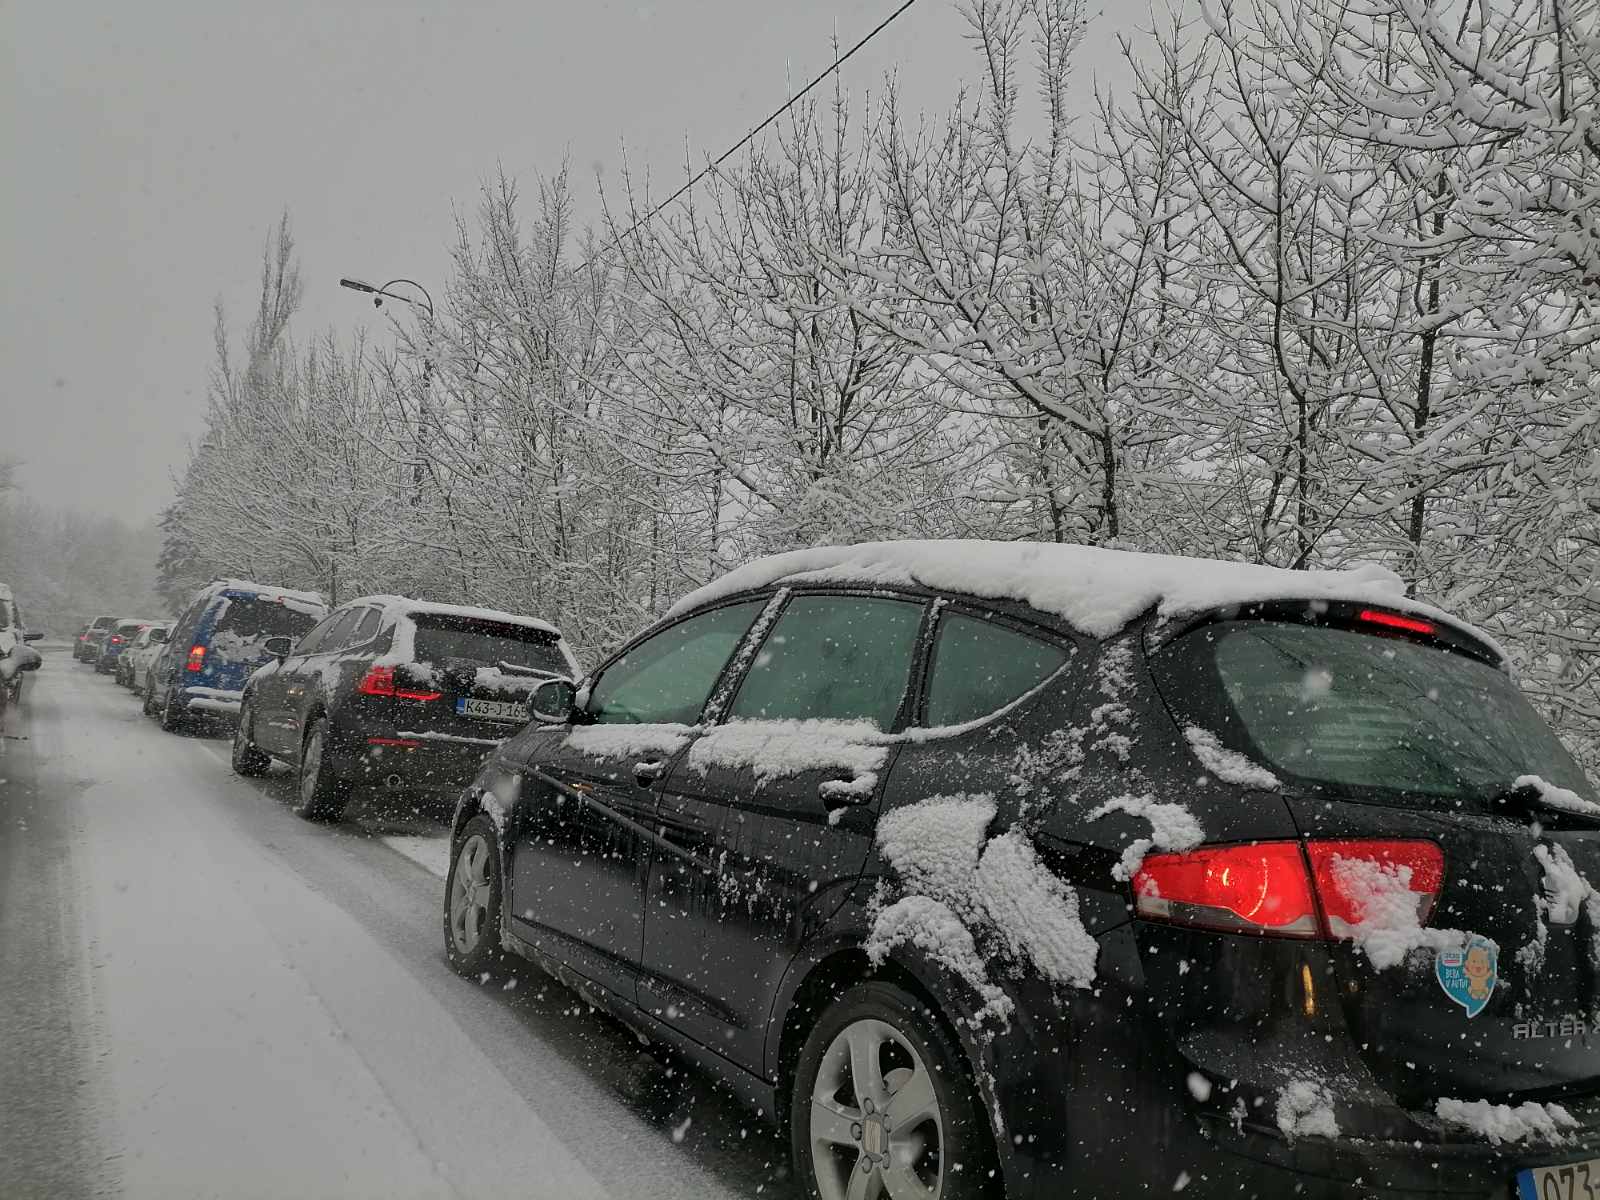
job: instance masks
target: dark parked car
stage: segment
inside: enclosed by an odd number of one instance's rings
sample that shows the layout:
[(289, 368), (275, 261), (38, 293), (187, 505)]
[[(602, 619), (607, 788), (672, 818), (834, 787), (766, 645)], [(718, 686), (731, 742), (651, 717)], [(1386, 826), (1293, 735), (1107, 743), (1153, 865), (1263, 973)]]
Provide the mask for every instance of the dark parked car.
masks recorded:
[(159, 716), (163, 728), (175, 732), (189, 716), (232, 717), (238, 713), (245, 683), (256, 668), (273, 658), (265, 643), (274, 636), (300, 637), (327, 614), (327, 605), (315, 594), (237, 579), (217, 580), (200, 590), (174, 625), (165, 648), (150, 667), (144, 694), (145, 713)]
[(76, 661), (93, 664), (97, 659), (102, 641), (109, 634), (117, 619), (114, 615), (98, 615), (80, 633), (74, 645), (73, 657)]
[(266, 645), (277, 657), (250, 676), (235, 734), (232, 765), (242, 775), (261, 774), (273, 757), (292, 765), (298, 773), (298, 812), (311, 819), (338, 819), (355, 784), (378, 784), (393, 791), (457, 793), (475, 774), (485, 754), (527, 722), (527, 697), (542, 680), (575, 676), (577, 667), (557, 628), (535, 619), (491, 610), (431, 604), (390, 595), (355, 599), (331, 613), (295, 644), (278, 637)]
[(1600, 1178), (1600, 1039), (1595, 1036), (1600, 865), (1600, 810), (1593, 787), (1519, 691), (1491, 640), (1411, 599), (1387, 572), (1300, 572), (1069, 547), (966, 542), (868, 545), (762, 559), (690, 597), (576, 688), (553, 680), (533, 695), (535, 722), (491, 755), (457, 807), (443, 914), (447, 955), (469, 977), (496, 968), (505, 948), (532, 959), (653, 1041), (695, 1061), (789, 1131), (796, 1176), (811, 1197), (1423, 1196), (1576, 1196), (1561, 1179)]
[(130, 648), (141, 632), (157, 622), (152, 619), (123, 617), (117, 620), (100, 643), (94, 661), (96, 673), (116, 673), (117, 666), (125, 651)]

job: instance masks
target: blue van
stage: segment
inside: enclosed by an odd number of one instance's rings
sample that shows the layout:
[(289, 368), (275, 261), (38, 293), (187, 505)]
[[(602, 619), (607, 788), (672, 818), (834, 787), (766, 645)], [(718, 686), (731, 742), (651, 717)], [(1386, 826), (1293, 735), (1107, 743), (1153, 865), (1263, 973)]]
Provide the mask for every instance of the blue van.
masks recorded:
[(267, 639), (280, 636), (298, 639), (326, 615), (328, 607), (318, 594), (236, 579), (215, 580), (198, 593), (173, 628), (165, 649), (150, 669), (144, 696), (144, 712), (159, 717), (163, 728), (175, 732), (190, 715), (237, 716), (244, 685), (255, 669), (273, 657), (263, 648)]

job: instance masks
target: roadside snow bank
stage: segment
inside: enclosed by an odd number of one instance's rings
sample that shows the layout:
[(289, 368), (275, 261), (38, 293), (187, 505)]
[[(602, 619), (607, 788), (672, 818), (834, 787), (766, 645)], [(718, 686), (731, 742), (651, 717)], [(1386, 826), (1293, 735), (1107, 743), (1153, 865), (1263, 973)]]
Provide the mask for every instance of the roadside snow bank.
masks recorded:
[(1576, 1129), (1579, 1123), (1565, 1108), (1553, 1103), (1542, 1104), (1529, 1101), (1517, 1106), (1494, 1104), (1486, 1100), (1468, 1101), (1442, 1098), (1436, 1102), (1436, 1114), (1442, 1119), (1483, 1136), (1495, 1145), (1531, 1140), (1558, 1144), (1566, 1140), (1562, 1129)]

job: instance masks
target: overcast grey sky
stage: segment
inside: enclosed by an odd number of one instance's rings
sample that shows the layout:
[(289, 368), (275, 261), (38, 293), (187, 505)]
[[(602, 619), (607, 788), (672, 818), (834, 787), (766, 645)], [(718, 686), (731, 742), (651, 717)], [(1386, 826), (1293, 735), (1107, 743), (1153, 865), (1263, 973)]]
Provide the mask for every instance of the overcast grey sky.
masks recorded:
[[(503, 0), (450, 5), (416, 0), (7, 1), (0, 3), (4, 258), (0, 315), (0, 457), (24, 457), (23, 489), (37, 499), (142, 521), (167, 503), (188, 442), (201, 428), (215, 297), (242, 323), (252, 305), (261, 244), (280, 211), (290, 210), (307, 291), (296, 337), (382, 322), (360, 296), (336, 287), (340, 275), (444, 281), (453, 211), (468, 211), (497, 164), (528, 180), (570, 156), (592, 218), (595, 170), (615, 185), (624, 145), (634, 167), (649, 165), (661, 196), (679, 181), (686, 142), (697, 161), (719, 153), (831, 61), (833, 32), (848, 47), (898, 6), (898, 0), (685, 0), (639, 3)], [(893, 68), (912, 107), (942, 112), (976, 68), (954, 0), (920, 0), (845, 67), (849, 90), (877, 89)], [(1109, 0), (1082, 57), (1081, 96), (1087, 104), (1094, 71), (1114, 89), (1124, 82), (1114, 35), (1150, 21), (1146, 1)]]

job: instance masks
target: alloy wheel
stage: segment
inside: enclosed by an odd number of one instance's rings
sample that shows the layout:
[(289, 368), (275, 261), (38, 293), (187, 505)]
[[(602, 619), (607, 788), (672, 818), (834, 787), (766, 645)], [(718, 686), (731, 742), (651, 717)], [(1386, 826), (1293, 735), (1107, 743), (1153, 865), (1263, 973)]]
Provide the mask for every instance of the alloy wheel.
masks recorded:
[(482, 834), (473, 834), (463, 841), (452, 878), (450, 902), (450, 932), (457, 952), (462, 955), (472, 955), (483, 936), (488, 916), (491, 887), (489, 872), (491, 848)]
[(838, 1032), (821, 1058), (810, 1102), (810, 1150), (815, 1181), (822, 1200), (939, 1200), (944, 1186), (943, 1156), (945, 1123), (930, 1072), (910, 1040), (886, 1021), (868, 1018), (852, 1022)]

